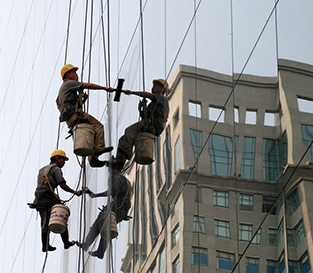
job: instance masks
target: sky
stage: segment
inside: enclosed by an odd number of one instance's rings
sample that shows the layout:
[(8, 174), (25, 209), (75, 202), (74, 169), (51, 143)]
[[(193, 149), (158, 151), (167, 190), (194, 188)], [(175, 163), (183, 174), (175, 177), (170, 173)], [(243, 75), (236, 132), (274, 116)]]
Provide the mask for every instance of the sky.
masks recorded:
[[(192, 1), (188, 0), (143, 0), (143, 30), (136, 26), (140, 16), (140, 1), (109, 1), (109, 23), (108, 18), (108, 2), (104, 2), (105, 54), (102, 36), (101, 11), (100, 1), (94, 0), (92, 31), (90, 22), (92, 1), (88, 2), (88, 18), (86, 26), (86, 42), (84, 43), (84, 24), (86, 1), (72, 0), (67, 56), (65, 56), (69, 0), (15, 0), (9, 1), (1, 0), (0, 6), (0, 117), (2, 122), (0, 132), (0, 272), (41, 272), (45, 255), (40, 250), (40, 217), (26, 206), (26, 202), (32, 202), (39, 168), (49, 163), (50, 154), (56, 147), (58, 136), (58, 111), (54, 102), (61, 84), (60, 69), (65, 62), (80, 66), (78, 73), (82, 81), (114, 86), (118, 77), (125, 77), (125, 89), (150, 91), (153, 78), (166, 78), (170, 81), (180, 64), (195, 66), (230, 75), (234, 72), (267, 76), (277, 76), (277, 57), (307, 63), (313, 65), (313, 30), (312, 1), (280, 0), (277, 4), (277, 12), (269, 17), (276, 1), (261, 0), (257, 1), (239, 0), (235, 1), (215, 0)], [(105, 126), (106, 142), (115, 147), (126, 126), (138, 120), (137, 104), (139, 98), (122, 96), (121, 101), (108, 107), (108, 95), (102, 91), (90, 91), (89, 112), (100, 120)], [(45, 272), (77, 272), (78, 248), (63, 251), (59, 236), (52, 235), (51, 240), (58, 250), (49, 254)], [(64, 140), (68, 134), (66, 126), (61, 125), (59, 147), (65, 150), (71, 159), (62, 170), (69, 186), (75, 187), (79, 174), (79, 167), (72, 150), (73, 146), (71, 139)], [(88, 187), (95, 191), (101, 191), (107, 189), (107, 169), (92, 170), (87, 168)], [(71, 209), (69, 224), (70, 239), (79, 239), (80, 198), (75, 197), (68, 205)], [(117, 240), (113, 241), (115, 272), (119, 272), (121, 258), (126, 248), (126, 224), (119, 226), (120, 234)], [(106, 202), (105, 198), (90, 200), (87, 196), (87, 229), (98, 214), (97, 208)], [(103, 272), (105, 260), (88, 259), (88, 269), (92, 272)], [(60, 198), (67, 199), (71, 196), (60, 190)], [(265, 24), (263, 33), (253, 52), (253, 48)], [(105, 63), (109, 63), (110, 70), (105, 70)], [(110, 39), (108, 43), (108, 28)]]

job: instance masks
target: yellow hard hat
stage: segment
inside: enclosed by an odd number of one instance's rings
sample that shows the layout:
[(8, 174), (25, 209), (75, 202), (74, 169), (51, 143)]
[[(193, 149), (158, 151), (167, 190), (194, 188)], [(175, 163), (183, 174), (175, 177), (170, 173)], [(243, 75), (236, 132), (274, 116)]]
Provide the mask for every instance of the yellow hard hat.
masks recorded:
[(166, 92), (168, 90), (169, 86), (166, 80), (162, 79), (157, 79), (153, 80), (153, 84), (154, 83), (156, 82), (162, 84)]
[(54, 150), (51, 155), (50, 160), (54, 157), (56, 156), (60, 156), (65, 158), (65, 161), (68, 161), (69, 159), (66, 155), (66, 153), (62, 150)]
[(74, 66), (70, 64), (67, 64), (63, 66), (61, 70), (61, 74), (62, 80), (65, 74), (66, 73), (71, 70), (73, 70), (77, 71), (79, 68)]

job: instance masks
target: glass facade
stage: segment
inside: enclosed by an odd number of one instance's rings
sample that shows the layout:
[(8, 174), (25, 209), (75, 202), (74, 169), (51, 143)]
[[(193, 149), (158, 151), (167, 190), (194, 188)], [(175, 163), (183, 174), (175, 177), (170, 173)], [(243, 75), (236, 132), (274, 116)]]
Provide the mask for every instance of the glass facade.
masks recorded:
[(208, 266), (208, 250), (206, 248), (196, 247), (192, 247), (192, 264), (197, 265)]
[(151, 238), (152, 242), (152, 246), (154, 243), (154, 239), (156, 239), (158, 235), (158, 230), (155, 213), (155, 201), (154, 203), (155, 192), (154, 188), (153, 179), (152, 165), (149, 165), (148, 168), (148, 172), (149, 182), (148, 180), (149, 185), (148, 189), (149, 199), (149, 217), (150, 225), (149, 223)]
[(311, 269), (310, 264), (309, 258), (307, 253), (305, 253), (300, 259), (299, 261), (300, 265), (300, 272), (302, 273), (306, 273), (310, 272)]
[(234, 254), (225, 252), (217, 251), (216, 254), (217, 264), (217, 268), (220, 269), (227, 270), (231, 270), (234, 268), (235, 264), (235, 256)]
[(180, 140), (179, 135), (178, 137), (175, 144), (174, 149), (174, 164), (175, 172), (177, 172), (180, 168), (181, 167), (180, 160)]
[(244, 137), (244, 141), (243, 148), (241, 164), (241, 177), (251, 179), (255, 178), (254, 177), (254, 173), (255, 153), (255, 138), (253, 137)]
[(163, 145), (163, 160), (165, 172), (166, 179), (166, 183), (167, 189), (169, 189), (172, 183), (172, 164), (171, 145), (171, 138), (170, 129), (169, 125), (166, 129), (166, 137), (165, 141)]
[(218, 220), (214, 220), (215, 224), (215, 235), (221, 237), (230, 238), (230, 226), (228, 221)]
[(231, 174), (232, 159), (233, 155), (232, 139), (229, 137), (218, 135), (213, 134), (210, 136), (209, 143), (209, 150), (211, 165), (211, 174), (215, 175), (230, 176)]
[(303, 220), (301, 220), (296, 226), (294, 229), (295, 231), (295, 233), (297, 245), (299, 245), (305, 237), (305, 232), (303, 224)]
[(172, 247), (174, 247), (178, 242), (180, 236), (180, 232), (179, 225), (177, 224), (174, 229), (173, 229), (171, 233), (172, 243)]
[(268, 212), (272, 215), (276, 215), (277, 213), (277, 208), (276, 199), (275, 197), (263, 196), (262, 208), (262, 212), (266, 213)]
[[(311, 125), (302, 125), (302, 138), (305, 144), (309, 146), (311, 143), (313, 139), (313, 126)], [(311, 159), (313, 162), (313, 144), (311, 147)]]
[(202, 132), (197, 130), (190, 129), (190, 135), (191, 143), (194, 155), (194, 162), (197, 162), (199, 156), (202, 148)]
[(300, 204), (300, 201), (298, 193), (298, 189), (296, 188), (290, 192), (287, 196), (287, 201), (286, 199), (287, 207), (287, 211), (288, 215), (291, 215), (296, 211)]
[(273, 260), (267, 260), (267, 262), (266, 273), (277, 273), (277, 262)]

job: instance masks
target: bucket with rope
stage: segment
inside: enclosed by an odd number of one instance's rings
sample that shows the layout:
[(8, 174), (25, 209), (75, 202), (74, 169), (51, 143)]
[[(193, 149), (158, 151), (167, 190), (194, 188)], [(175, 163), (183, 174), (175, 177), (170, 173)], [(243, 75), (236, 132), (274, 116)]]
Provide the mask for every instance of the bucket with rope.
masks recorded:
[(62, 204), (57, 204), (52, 207), (50, 217), (49, 224), (49, 228), (53, 233), (57, 233), (57, 234), (65, 232), (67, 226), (67, 222), (70, 215), (70, 209), (66, 206)]
[[(110, 231), (111, 239), (116, 238), (118, 234), (116, 218), (116, 215), (112, 210), (109, 215), (110, 215)], [(106, 211), (102, 211), (101, 214), (100, 222), (101, 232), (101, 236), (102, 238), (106, 238), (106, 227), (108, 223), (109, 218), (108, 217), (108, 212)]]
[(74, 150), (74, 154), (81, 156), (87, 156), (92, 155), (94, 148), (94, 141), (95, 135), (94, 126), (89, 124), (83, 123), (81, 124), (77, 124), (73, 129)]

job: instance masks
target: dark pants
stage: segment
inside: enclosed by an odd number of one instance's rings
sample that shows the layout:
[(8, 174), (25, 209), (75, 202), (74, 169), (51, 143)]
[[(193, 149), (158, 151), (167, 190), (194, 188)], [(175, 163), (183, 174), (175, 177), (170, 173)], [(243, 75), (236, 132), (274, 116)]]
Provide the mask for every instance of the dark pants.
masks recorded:
[[(54, 205), (60, 203), (57, 199), (50, 200), (52, 199), (47, 197), (47, 198), (38, 199), (37, 198), (36, 203), (40, 209), (37, 209), (39, 212), (41, 219), (41, 231), (42, 249), (43, 251), (47, 250), (49, 243), (49, 230), (48, 226), (50, 217), (51, 209)], [(69, 235), (67, 227), (65, 231), (65, 232), (60, 234), (64, 245), (68, 243), (69, 241)]]

